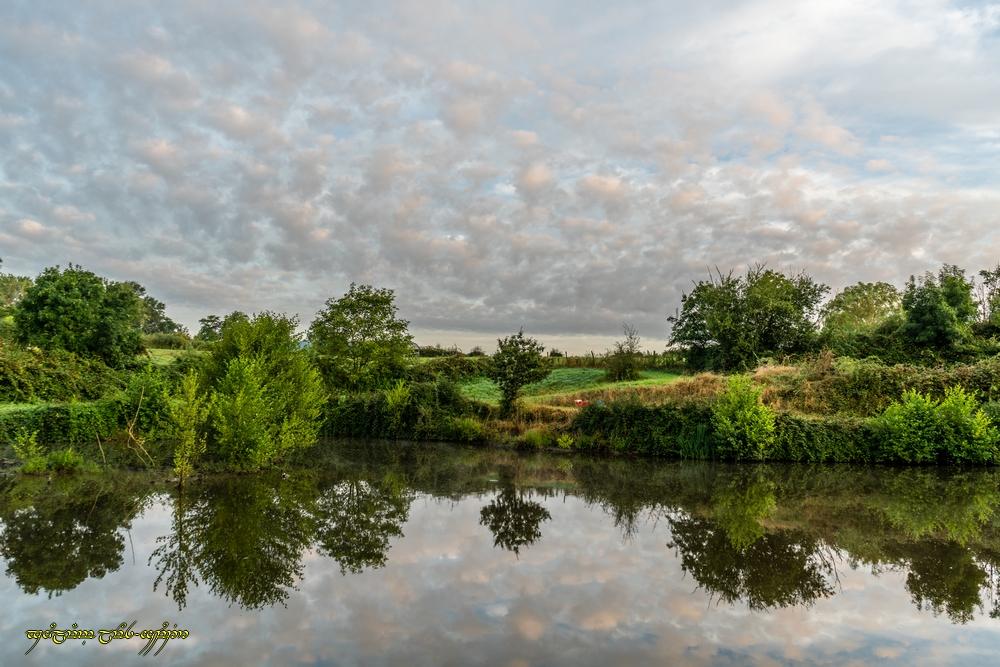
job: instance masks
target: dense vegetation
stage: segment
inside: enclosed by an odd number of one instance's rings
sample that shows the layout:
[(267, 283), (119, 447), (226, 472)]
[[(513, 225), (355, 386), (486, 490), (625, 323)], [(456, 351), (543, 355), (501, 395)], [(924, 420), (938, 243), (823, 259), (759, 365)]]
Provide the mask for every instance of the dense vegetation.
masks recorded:
[(495, 354), (416, 345), (389, 289), (352, 284), (346, 294), (330, 299), (301, 336), (298, 319), (275, 313), (206, 315), (194, 337), (167, 316), (164, 304), (135, 282), (113, 282), (74, 265), (47, 269), (34, 279), (0, 273), (0, 444), (23, 462), (25, 471), (55, 471), (99, 465), (171, 465), (182, 478), (200, 468), (255, 470), (279, 464), (323, 435), (428, 440), (440, 439), (691, 458), (980, 464), (1000, 464), (1000, 268), (981, 272), (977, 281), (953, 265), (909, 280), (902, 290), (886, 283), (856, 283), (823, 302), (830, 289), (804, 273), (790, 275), (758, 265), (741, 274), (717, 272), (695, 285), (672, 318), (671, 346), (661, 353), (641, 351), (638, 331), (626, 323), (623, 338), (604, 354), (573, 358), (519, 332), (499, 340)]

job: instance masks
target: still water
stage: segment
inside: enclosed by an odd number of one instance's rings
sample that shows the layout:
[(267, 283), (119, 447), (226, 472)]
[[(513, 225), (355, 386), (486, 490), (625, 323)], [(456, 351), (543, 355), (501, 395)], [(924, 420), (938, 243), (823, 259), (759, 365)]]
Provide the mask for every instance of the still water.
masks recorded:
[[(437, 445), (324, 443), (309, 469), (263, 475), (208, 478), (180, 489), (139, 473), (49, 480), (6, 478), (0, 482), (0, 605), (0, 664), (370, 665), (885, 664), (999, 664), (1000, 658), (1000, 471), (786, 466), (736, 466), (531, 455)], [(27, 631), (52, 624), (95, 630), (95, 639), (40, 640), (28, 655)], [(190, 636), (154, 644), (144, 656), (140, 630), (161, 628), (165, 622)], [(99, 633), (125, 622), (137, 636), (100, 643)]]

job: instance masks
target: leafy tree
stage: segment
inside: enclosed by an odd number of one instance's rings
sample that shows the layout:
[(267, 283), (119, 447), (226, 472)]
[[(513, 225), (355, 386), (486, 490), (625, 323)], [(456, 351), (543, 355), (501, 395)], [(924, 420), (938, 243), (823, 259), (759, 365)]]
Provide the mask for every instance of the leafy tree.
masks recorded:
[(196, 340), (211, 342), (217, 341), (221, 336), (221, 330), (223, 323), (223, 319), (218, 316), (213, 314), (205, 317), (199, 320), (200, 328), (195, 337)]
[(606, 356), (606, 377), (612, 381), (626, 381), (638, 379), (639, 375), (640, 338), (635, 327), (625, 322), (622, 327), (626, 338), (615, 342), (613, 349)]
[(498, 340), (498, 350), (492, 357), (493, 363), (489, 371), (491, 379), (497, 384), (501, 392), (501, 412), (507, 416), (513, 411), (521, 388), (530, 383), (541, 381), (552, 371), (541, 355), (545, 348), (535, 339), (524, 336), (522, 329), (517, 334)]
[(686, 349), (690, 366), (724, 370), (743, 369), (755, 366), (762, 357), (803, 352), (814, 348), (817, 338), (815, 321), (820, 301), (829, 288), (803, 273), (793, 276), (787, 276), (759, 265), (749, 269), (744, 277), (718, 272), (707, 280), (699, 281), (691, 292), (683, 295), (681, 310), (667, 320), (672, 324), (671, 343)]
[(210, 393), (208, 454), (238, 468), (255, 469), (268, 465), (290, 451), (311, 445), (317, 437), (322, 406), (326, 397), (319, 373), (312, 365), (307, 351), (301, 347), (295, 318), (266, 312), (250, 318), (240, 313), (228, 317), (222, 328), (221, 337), (206, 360), (203, 370), (202, 385)]
[(981, 279), (977, 289), (980, 321), (1000, 325), (1000, 263), (995, 268), (988, 270), (980, 270), (979, 275)]
[(141, 300), (142, 304), (140, 319), (140, 326), (143, 334), (158, 334), (185, 333), (186, 329), (181, 325), (175, 322), (166, 315), (164, 303), (148, 295), (145, 288), (137, 282), (129, 281), (125, 284), (130, 286)]
[(825, 341), (834, 344), (847, 341), (863, 332), (870, 332), (895, 314), (900, 313), (901, 295), (898, 289), (889, 283), (882, 282), (870, 283), (860, 282), (845, 288), (822, 308), (821, 314), (823, 323), (822, 336)]
[(141, 318), (141, 301), (129, 284), (108, 281), (78, 266), (71, 265), (63, 271), (58, 266), (45, 269), (26, 292), (15, 310), (16, 337), (21, 343), (47, 349), (63, 349), (83, 355), (98, 357), (110, 366), (121, 367), (141, 350), (140, 324)]
[(906, 319), (900, 332), (911, 343), (940, 350), (951, 350), (968, 336), (970, 324), (978, 311), (973, 297), (973, 284), (965, 278), (964, 271), (952, 265), (944, 265), (936, 276), (929, 272), (918, 280), (911, 275), (901, 300)]
[(413, 352), (413, 338), (408, 332), (408, 321), (398, 319), (393, 290), (352, 283), (348, 293), (338, 299), (329, 299), (310, 327), (309, 338), (319, 367), (330, 389), (373, 389), (402, 375), (406, 360)]

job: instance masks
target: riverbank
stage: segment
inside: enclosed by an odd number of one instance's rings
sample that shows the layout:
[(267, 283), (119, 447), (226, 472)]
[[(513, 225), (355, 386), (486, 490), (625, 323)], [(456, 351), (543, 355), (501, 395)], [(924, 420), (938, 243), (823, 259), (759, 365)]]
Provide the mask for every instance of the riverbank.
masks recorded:
[[(613, 383), (602, 368), (558, 366), (543, 380), (524, 387), (514, 412), (502, 413), (499, 390), (484, 373), (485, 360), (461, 357), (421, 360), (405, 377), (384, 389), (330, 395), (319, 412), (319, 432), (326, 437), (465, 442), (484, 446), (713, 460), (993, 465), (1000, 462), (1000, 402), (1000, 360), (994, 358), (946, 367), (888, 365), (824, 354), (793, 365), (765, 365), (746, 375), (684, 374), (653, 368), (643, 369), (635, 380)], [(0, 404), (0, 444), (3, 458), (14, 459), (33, 440), (39, 454), (33, 469), (44, 473), (68, 471), (78, 467), (164, 467), (172, 465), (177, 447), (165, 425), (172, 400), (165, 387), (205, 360), (204, 354), (154, 354), (155, 363), (143, 370), (119, 375), (121, 390), (105, 390), (97, 400), (54, 400)], [(226, 467), (206, 460), (208, 468)]]

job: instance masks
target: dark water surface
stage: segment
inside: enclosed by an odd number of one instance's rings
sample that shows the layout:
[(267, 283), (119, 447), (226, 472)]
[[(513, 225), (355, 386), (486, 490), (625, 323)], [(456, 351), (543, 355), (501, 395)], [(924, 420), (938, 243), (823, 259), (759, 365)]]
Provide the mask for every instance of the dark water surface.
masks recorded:
[[(310, 470), (254, 476), (212, 478), (178, 489), (138, 473), (48, 480), (8, 478), (0, 482), (0, 557), (6, 574), (0, 581), (0, 664), (405, 665), (848, 664), (1000, 664), (1000, 471), (753, 466), (590, 459), (424, 445), (329, 443)], [(25, 630), (49, 628), (111, 629), (136, 620), (133, 632), (175, 623), (191, 636), (170, 641), (159, 655), (139, 656), (144, 639), (40, 641), (29, 655)]]

